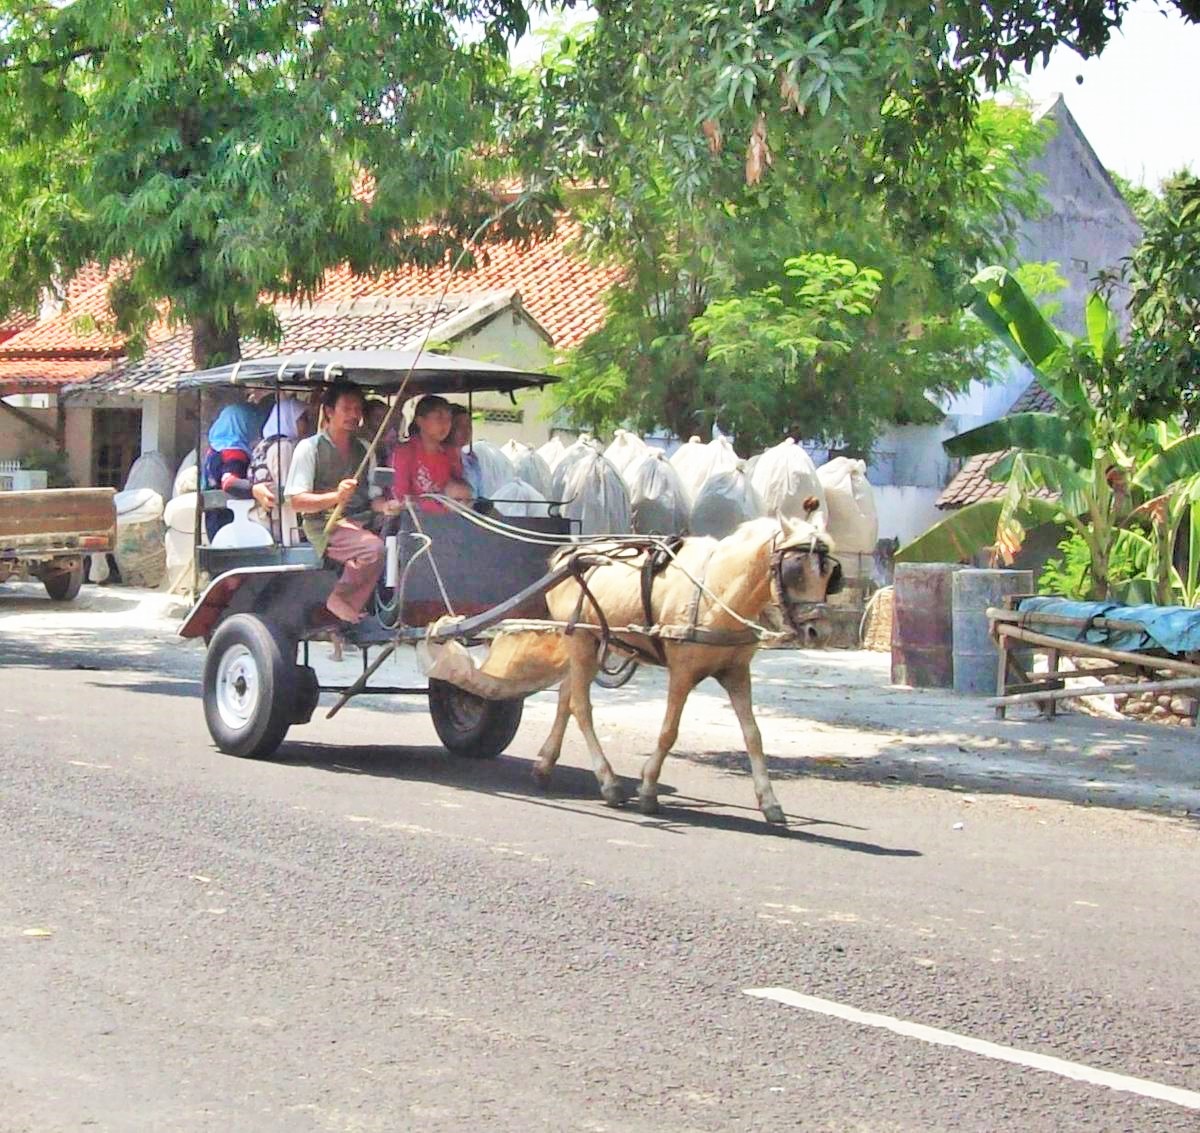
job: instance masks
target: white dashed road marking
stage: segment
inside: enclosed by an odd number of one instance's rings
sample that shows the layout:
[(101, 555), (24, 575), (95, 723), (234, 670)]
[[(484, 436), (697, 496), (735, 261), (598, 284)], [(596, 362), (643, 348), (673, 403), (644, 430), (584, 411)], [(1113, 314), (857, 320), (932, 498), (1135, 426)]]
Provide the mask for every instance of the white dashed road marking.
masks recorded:
[(965, 1036), (957, 1033), (861, 1010), (833, 1001), (798, 993), (786, 988), (743, 989), (746, 995), (779, 1003), (858, 1024), (884, 1029), (896, 1034), (1055, 1074), (1071, 1079), (1168, 1102), (1194, 1110), (1200, 1110), (1200, 1092), (1170, 1086), (1148, 1080), (1097, 1069), (1086, 1065)]

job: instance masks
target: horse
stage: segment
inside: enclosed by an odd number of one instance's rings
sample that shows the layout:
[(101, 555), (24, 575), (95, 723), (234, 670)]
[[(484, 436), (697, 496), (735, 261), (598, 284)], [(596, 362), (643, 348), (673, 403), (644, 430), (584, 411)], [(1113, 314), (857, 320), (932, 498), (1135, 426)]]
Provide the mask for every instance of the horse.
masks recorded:
[[(545, 788), (560, 754), (569, 715), (574, 715), (586, 742), (604, 801), (614, 808), (624, 803), (623, 791), (601, 747), (593, 727), (590, 688), (606, 649), (615, 648), (646, 663), (664, 665), (668, 673), (668, 704), (656, 747), (643, 766), (637, 801), (643, 814), (657, 813), (660, 770), (676, 739), (683, 708), (692, 689), (705, 677), (715, 677), (729, 696), (746, 744), (758, 804), (768, 824), (787, 824), (767, 774), (761, 736), (752, 708), (750, 662), (762, 639), (756, 623), (774, 596), (793, 632), (804, 644), (817, 644), (829, 634), (829, 622), (824, 616), (825, 599), (842, 587), (842, 572), (829, 537), (809, 522), (784, 518), (747, 521), (721, 541), (705, 536), (633, 546), (617, 538), (588, 545), (589, 569), (558, 584), (546, 594), (551, 617), (568, 626), (565, 640), (570, 666), (561, 685), (554, 723), (533, 767), (534, 779)], [(658, 630), (655, 634), (631, 632), (630, 627)], [(554, 561), (563, 562), (572, 552), (563, 550)]]

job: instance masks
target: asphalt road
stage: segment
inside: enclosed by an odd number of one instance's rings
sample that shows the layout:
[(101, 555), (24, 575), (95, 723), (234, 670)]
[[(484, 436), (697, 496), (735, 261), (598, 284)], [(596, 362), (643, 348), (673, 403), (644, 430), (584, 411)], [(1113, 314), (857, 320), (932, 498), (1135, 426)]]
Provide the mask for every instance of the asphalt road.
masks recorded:
[[(1193, 821), (1042, 800), (820, 778), (810, 767), (775, 779), (792, 827), (778, 834), (756, 812), (748, 776), (734, 761), (669, 760), (659, 818), (603, 808), (573, 729), (553, 792), (535, 790), (527, 774), (550, 710), (536, 698), (509, 755), (485, 764), (445, 756), (420, 701), (365, 701), (295, 732), (274, 761), (250, 762), (221, 757), (208, 743), (197, 693), (202, 652), (151, 633), (96, 624), (39, 638), (6, 630), (0, 595), (0, 1020), (0, 1130), (463, 1130), (1197, 1130), (1200, 1108), (1127, 1092), (745, 994), (766, 986), (1191, 1092), (1200, 1091), (1200, 833)], [(651, 736), (625, 711), (607, 729), (616, 770), (631, 777)], [(596, 695), (601, 733), (622, 693)]]

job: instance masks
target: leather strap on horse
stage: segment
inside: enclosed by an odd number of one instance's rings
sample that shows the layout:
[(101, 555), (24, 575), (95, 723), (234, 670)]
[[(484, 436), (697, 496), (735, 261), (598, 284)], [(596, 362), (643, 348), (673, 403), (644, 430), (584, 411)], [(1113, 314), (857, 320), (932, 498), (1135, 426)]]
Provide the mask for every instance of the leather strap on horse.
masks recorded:
[[(655, 578), (673, 561), (675, 554), (684, 541), (682, 536), (674, 535), (648, 548), (645, 553), (640, 572), (640, 585), (645, 624), (652, 627), (655, 623), (653, 607), (653, 586)], [(661, 641), (656, 637), (651, 637), (651, 642), (660, 664), (666, 665), (666, 653)]]

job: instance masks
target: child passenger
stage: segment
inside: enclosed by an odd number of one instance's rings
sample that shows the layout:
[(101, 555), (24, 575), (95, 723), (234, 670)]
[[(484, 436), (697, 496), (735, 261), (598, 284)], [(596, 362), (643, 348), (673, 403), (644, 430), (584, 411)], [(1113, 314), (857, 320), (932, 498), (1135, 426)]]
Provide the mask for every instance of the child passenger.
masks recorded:
[(451, 478), (462, 480), (462, 466), (458, 451), (445, 446), (451, 427), (451, 406), (447, 400), (437, 395), (426, 395), (417, 403), (410, 439), (396, 447), (391, 458), (394, 475), (393, 492), (396, 499), (412, 498), (426, 513), (438, 513), (447, 510), (438, 501), (422, 497), (432, 494), (445, 494)]

